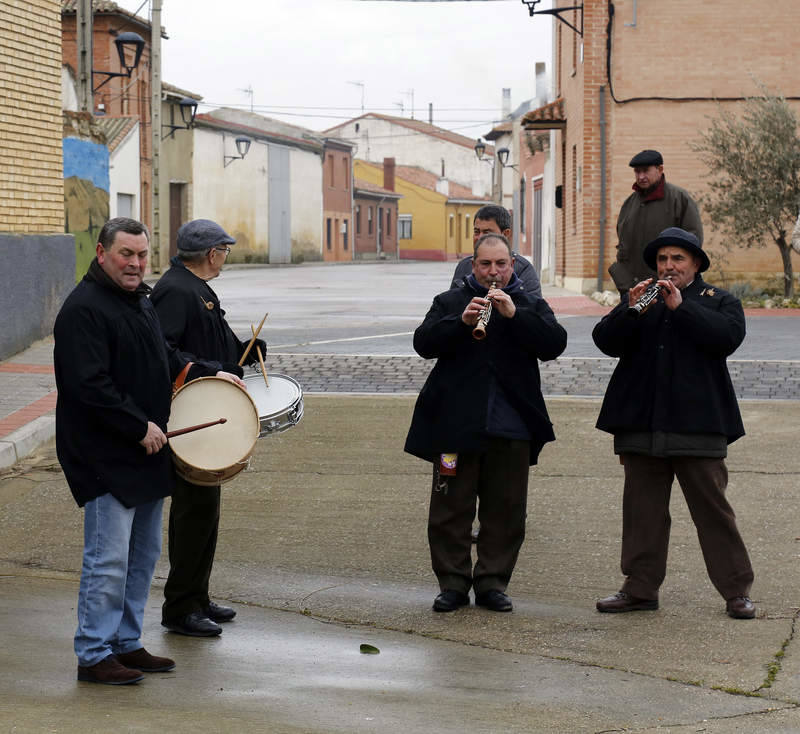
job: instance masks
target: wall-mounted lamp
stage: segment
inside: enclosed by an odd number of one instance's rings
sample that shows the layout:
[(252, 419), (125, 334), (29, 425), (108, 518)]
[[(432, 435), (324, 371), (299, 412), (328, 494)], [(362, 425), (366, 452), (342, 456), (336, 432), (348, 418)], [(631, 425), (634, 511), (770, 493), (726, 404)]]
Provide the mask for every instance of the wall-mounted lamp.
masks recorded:
[[(125, 69), (125, 72), (112, 72), (92, 70), (92, 77), (96, 74), (103, 75), (107, 77), (91, 91), (95, 92), (105, 84), (112, 78), (117, 77), (131, 77), (134, 69), (136, 69), (140, 61), (145, 44), (144, 39), (136, 33), (132, 32), (124, 32), (117, 35), (114, 41), (118, 52), (120, 63), (120, 67)], [(132, 50), (134, 58), (131, 64), (127, 64), (126, 53), (127, 47)]]
[(485, 156), (486, 146), (485, 142), (480, 138), (478, 138), (474, 147), (475, 154), (478, 160), (487, 162), (494, 167), (494, 159), (490, 157)]
[(174, 109), (174, 105), (170, 105), (170, 111), (171, 119), (170, 124), (162, 125), (162, 129), (166, 128), (170, 131), (162, 137), (162, 140), (173, 136), (176, 130), (191, 129), (195, 119), (198, 102), (188, 97), (183, 97), (178, 103), (183, 124), (179, 125), (175, 124)]
[(503, 168), (510, 167), (518, 171), (517, 165), (508, 163), (508, 160), (510, 152), (506, 146), (497, 150), (497, 157), (500, 163)]
[[(522, 3), (526, 5), (531, 17), (537, 14), (544, 15), (553, 15), (568, 26), (582, 37), (583, 35), (583, 4), (573, 6), (539, 10), (535, 10), (536, 5), (542, 0), (522, 0)], [(564, 18), (561, 14), (572, 10), (580, 10), (580, 29)]]
[[(236, 148), (239, 155), (235, 156), (230, 156), (224, 155), (224, 167), (225, 167), (235, 160), (244, 159), (248, 152), (252, 141), (250, 138), (243, 136), (237, 136), (235, 139)], [(224, 143), (224, 135), (223, 137), (223, 145)]]

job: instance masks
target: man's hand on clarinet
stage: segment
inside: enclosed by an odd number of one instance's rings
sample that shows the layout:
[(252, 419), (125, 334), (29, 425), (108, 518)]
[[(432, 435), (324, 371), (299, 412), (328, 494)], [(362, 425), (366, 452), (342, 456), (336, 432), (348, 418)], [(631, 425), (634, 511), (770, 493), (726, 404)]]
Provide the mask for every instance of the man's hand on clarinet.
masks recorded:
[(487, 295), (491, 298), (493, 305), (493, 309), (506, 318), (512, 318), (516, 311), (516, 307), (510, 295), (498, 288), (499, 289), (491, 289)]
[(481, 312), (489, 304), (487, 299), (475, 296), (470, 300), (462, 314), (461, 318), (462, 322), (471, 327), (476, 326)]
[(654, 281), (653, 277), (640, 282), (631, 288), (629, 292), (629, 296), (628, 307), (634, 307), (649, 285)]

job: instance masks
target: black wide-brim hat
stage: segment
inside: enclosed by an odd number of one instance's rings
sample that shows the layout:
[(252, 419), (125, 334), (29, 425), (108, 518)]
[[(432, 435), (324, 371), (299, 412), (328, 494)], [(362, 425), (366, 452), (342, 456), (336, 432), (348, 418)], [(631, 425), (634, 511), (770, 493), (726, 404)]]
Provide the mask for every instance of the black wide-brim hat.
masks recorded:
[(698, 239), (694, 234), (677, 227), (671, 227), (662, 231), (656, 239), (647, 244), (643, 252), (643, 258), (646, 264), (653, 270), (657, 270), (657, 253), (660, 248), (666, 246), (678, 246), (700, 259), (701, 264), (698, 272), (705, 272), (710, 266), (710, 261), (707, 255), (703, 250)]

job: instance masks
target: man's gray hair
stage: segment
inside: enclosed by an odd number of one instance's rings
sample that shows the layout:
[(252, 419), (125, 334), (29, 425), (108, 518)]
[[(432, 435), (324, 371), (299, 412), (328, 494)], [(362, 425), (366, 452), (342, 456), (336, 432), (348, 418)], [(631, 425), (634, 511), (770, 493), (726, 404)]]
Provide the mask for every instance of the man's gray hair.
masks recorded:
[(204, 260), (210, 250), (215, 248), (212, 247), (205, 250), (191, 250), (193, 251), (178, 249), (177, 252), (177, 257), (183, 262), (198, 263)]

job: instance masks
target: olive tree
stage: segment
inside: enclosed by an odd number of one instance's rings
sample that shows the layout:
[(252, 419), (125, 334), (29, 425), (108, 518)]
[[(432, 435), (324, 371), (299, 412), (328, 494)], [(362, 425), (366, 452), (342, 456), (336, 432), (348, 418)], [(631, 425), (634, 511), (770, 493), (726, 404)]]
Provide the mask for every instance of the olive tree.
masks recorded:
[(794, 297), (791, 237), (800, 204), (800, 139), (797, 134), (797, 118), (783, 97), (768, 95), (765, 90), (763, 95), (746, 99), (738, 117), (729, 109), (720, 107), (718, 117), (711, 119), (710, 127), (691, 145), (709, 169), (709, 190), (700, 200), (711, 221), (726, 235), (726, 246), (764, 247), (772, 239), (780, 252), (784, 276), (784, 297)]

